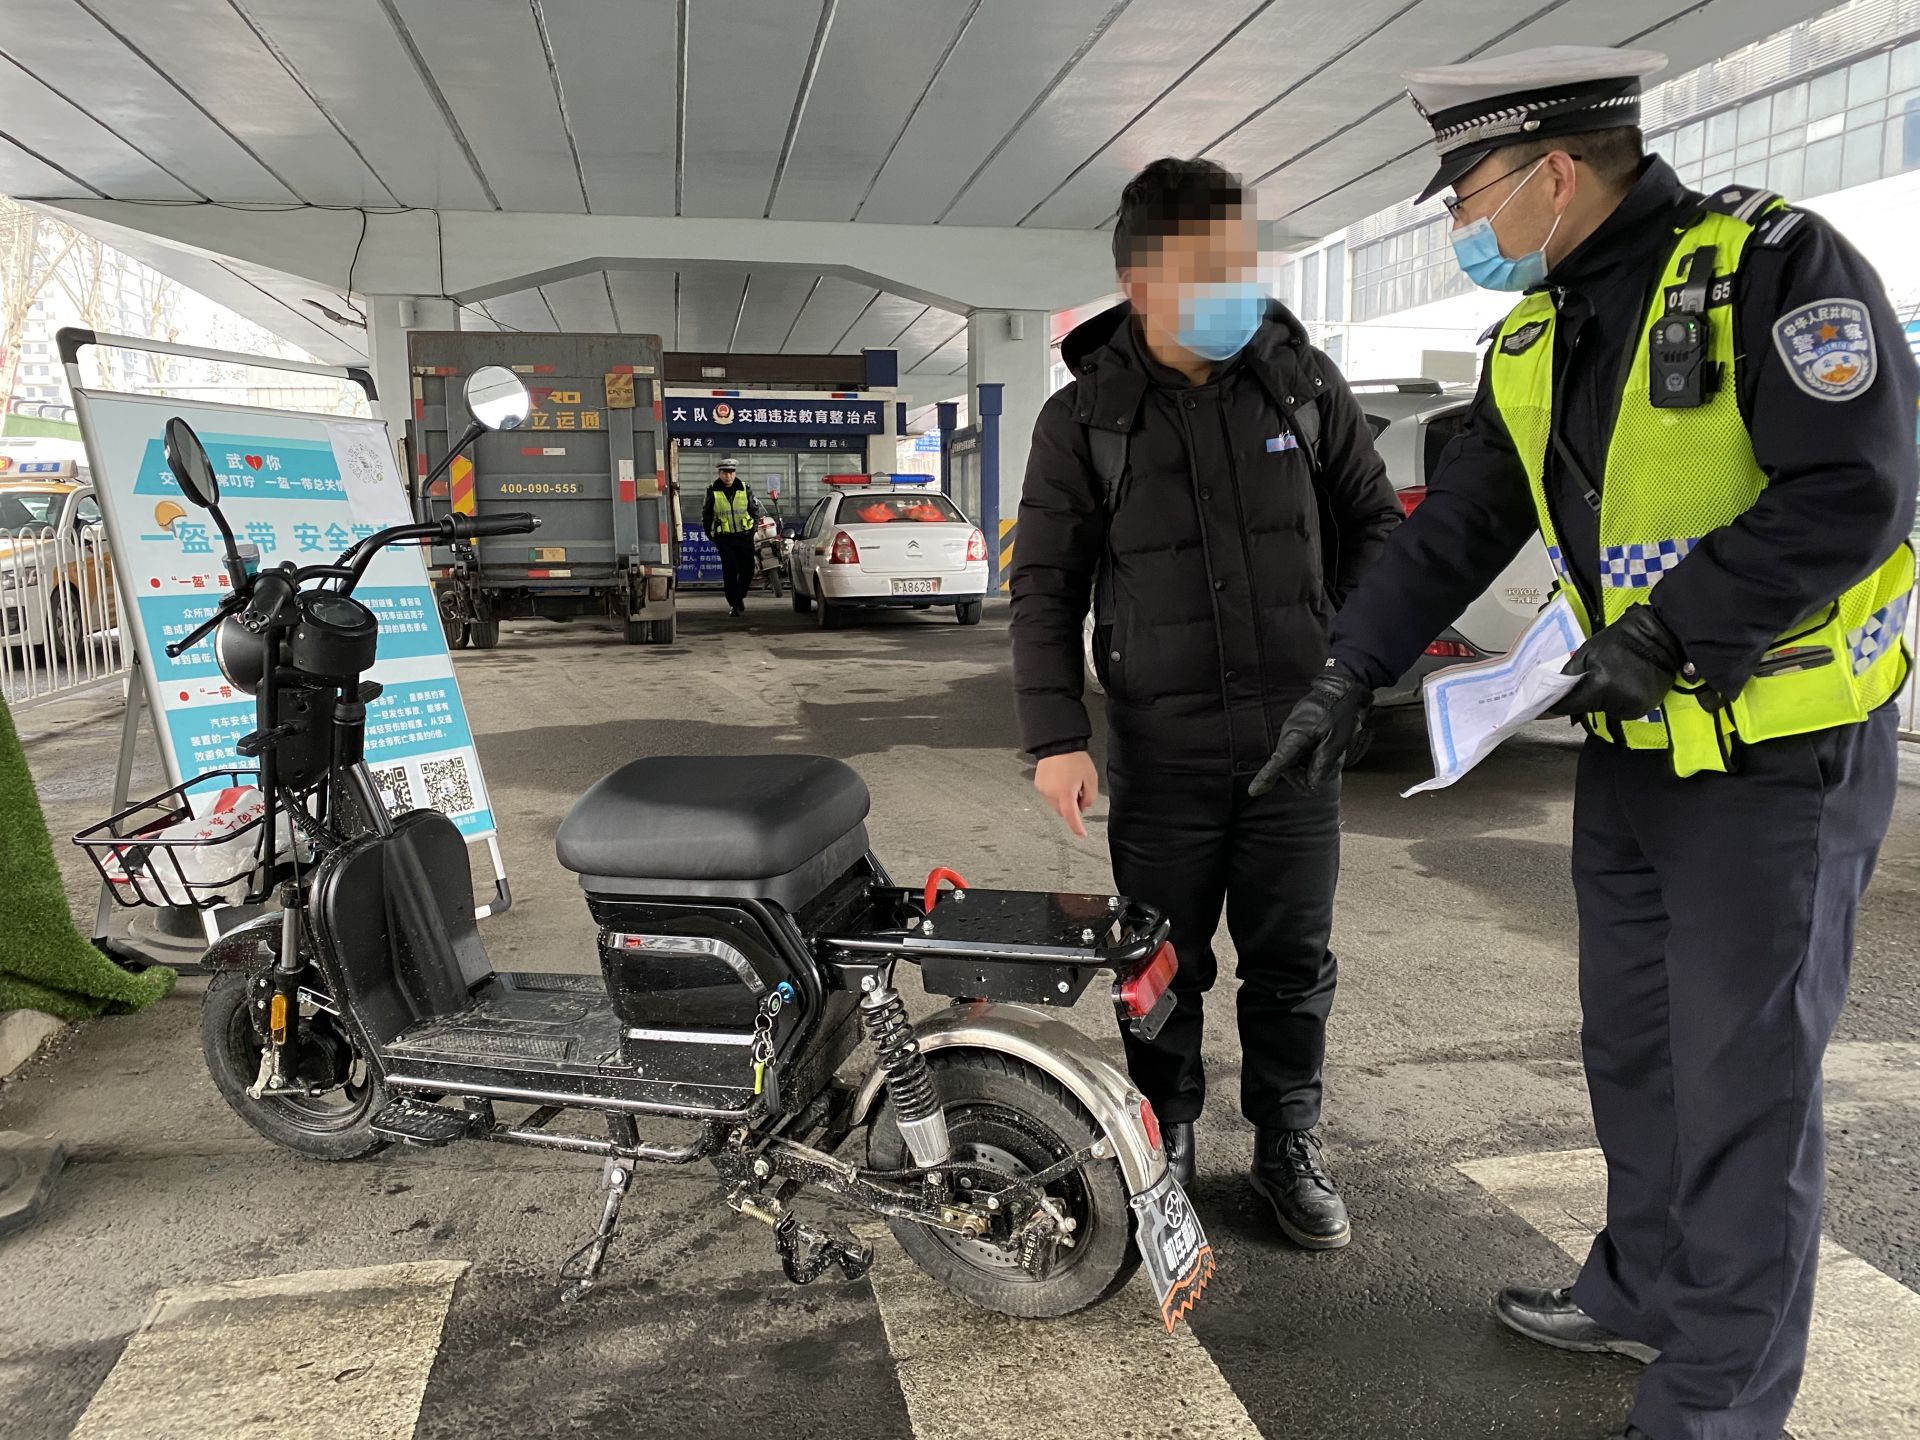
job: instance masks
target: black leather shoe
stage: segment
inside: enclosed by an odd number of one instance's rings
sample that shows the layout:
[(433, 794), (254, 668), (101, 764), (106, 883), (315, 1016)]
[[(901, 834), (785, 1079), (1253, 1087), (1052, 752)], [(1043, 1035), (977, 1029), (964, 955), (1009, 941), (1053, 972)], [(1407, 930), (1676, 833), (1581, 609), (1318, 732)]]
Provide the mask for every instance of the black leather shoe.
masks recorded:
[(1164, 1152), (1175, 1179), (1183, 1188), (1191, 1186), (1194, 1180), (1196, 1167), (1195, 1136), (1195, 1123), (1190, 1121), (1162, 1122), (1161, 1128)]
[(1351, 1232), (1347, 1209), (1321, 1160), (1321, 1143), (1314, 1131), (1259, 1128), (1257, 1132), (1251, 1179), (1254, 1188), (1272, 1203), (1281, 1228), (1292, 1241), (1305, 1248), (1319, 1250), (1342, 1248), (1350, 1242)]
[[(1544, 1345), (1575, 1352), (1619, 1354), (1645, 1364), (1657, 1359), (1658, 1349), (1620, 1336), (1603, 1327), (1575, 1304), (1567, 1287), (1555, 1290), (1526, 1287), (1509, 1287), (1498, 1294), (1493, 1305), (1496, 1317), (1511, 1330)], [(1649, 1440), (1640, 1431), (1627, 1431), (1627, 1440)]]

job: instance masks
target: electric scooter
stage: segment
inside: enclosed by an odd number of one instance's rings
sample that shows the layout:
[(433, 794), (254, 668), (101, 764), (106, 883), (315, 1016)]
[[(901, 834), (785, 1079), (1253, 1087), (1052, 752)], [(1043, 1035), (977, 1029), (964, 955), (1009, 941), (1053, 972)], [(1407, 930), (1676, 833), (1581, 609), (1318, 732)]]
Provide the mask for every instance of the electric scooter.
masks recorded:
[[(557, 833), (558, 862), (577, 875), (598, 928), (598, 974), (495, 972), (479, 934), (467, 846), (452, 820), (430, 808), (391, 813), (363, 757), (379, 622), (353, 591), (380, 549), (530, 532), (532, 515), (453, 515), (380, 531), (324, 566), (261, 568), (235, 544), (220, 507), (218, 479), (190, 426), (169, 421), (165, 455), (185, 499), (208, 513), (226, 538), (231, 594), (171, 655), (212, 638), (223, 677), (256, 699), (257, 727), (239, 742), (263, 798), (248, 897), (279, 905), (208, 949), (202, 1047), (215, 1084), (238, 1115), (269, 1141), (317, 1159), (352, 1160), (391, 1144), (514, 1143), (600, 1157), (605, 1195), (596, 1232), (562, 1269), (569, 1300), (595, 1287), (638, 1165), (710, 1163), (729, 1208), (769, 1225), (785, 1276), (804, 1284), (832, 1267), (851, 1279), (866, 1272), (872, 1251), (808, 1198), (882, 1217), (905, 1252), (942, 1286), (977, 1305), (1017, 1317), (1064, 1316), (1113, 1294), (1144, 1261), (1167, 1329), (1193, 1304), (1215, 1264), (1202, 1229), (1168, 1168), (1153, 1108), (1080, 1031), (1052, 1013), (1079, 1001), (1099, 979), (1121, 1023), (1150, 1038), (1170, 1014), (1175, 960), (1165, 916), (1118, 896), (975, 890), (944, 869), (916, 888), (894, 883), (868, 845), (868, 789), (848, 765), (818, 756), (641, 757), (604, 777), (579, 798)], [(143, 846), (122, 815), (77, 837), (101, 863), (111, 854), (123, 900), (142, 891), (127, 875), (166, 863), (166, 841)], [(527, 414), (526, 390), (508, 369), (487, 366), (468, 381), (469, 409), (488, 428), (514, 428)], [(902, 963), (952, 1005), (912, 1023), (895, 980)], [(606, 1135), (582, 1133), (573, 1117), (598, 1117)], [(840, 1153), (864, 1131), (864, 1164)]]

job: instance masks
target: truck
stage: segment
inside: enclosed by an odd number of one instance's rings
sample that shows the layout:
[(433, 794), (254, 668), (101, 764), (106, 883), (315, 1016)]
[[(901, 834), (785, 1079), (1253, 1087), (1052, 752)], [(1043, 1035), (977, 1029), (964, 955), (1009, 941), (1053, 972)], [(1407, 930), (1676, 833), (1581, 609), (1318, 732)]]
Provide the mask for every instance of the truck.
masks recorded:
[(417, 486), (468, 428), (462, 382), (481, 365), (506, 365), (528, 385), (532, 408), (522, 428), (486, 433), (416, 505), (423, 519), (453, 513), (532, 512), (542, 523), (534, 534), (435, 548), (430, 562), (448, 643), (455, 647), (494, 648), (504, 620), (605, 618), (618, 624), (628, 644), (672, 644), (676, 634), (678, 532), (665, 465), (668, 447), (661, 402), (662, 350), (658, 336), (418, 331), (408, 336), (414, 407), (408, 430)]

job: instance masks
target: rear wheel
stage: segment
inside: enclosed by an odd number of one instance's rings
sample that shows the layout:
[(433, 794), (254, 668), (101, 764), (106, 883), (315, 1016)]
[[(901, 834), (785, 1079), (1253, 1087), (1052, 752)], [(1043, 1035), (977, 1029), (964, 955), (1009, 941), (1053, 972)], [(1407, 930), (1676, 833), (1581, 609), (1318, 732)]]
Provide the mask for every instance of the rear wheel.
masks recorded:
[(374, 1153), (389, 1143), (371, 1130), (371, 1120), (387, 1104), (387, 1092), (376, 1074), (341, 1031), (338, 1017), (302, 1006), (301, 1022), (332, 1064), (330, 1077), (335, 1083), (318, 1095), (264, 1096), (257, 1099), (247, 1093), (257, 1080), (265, 1044), (252, 1016), (255, 975), (241, 970), (222, 970), (211, 978), (203, 1001), (201, 1027), (203, 1054), (216, 1087), (229, 1105), (251, 1128), (277, 1145), (322, 1160), (351, 1160)]
[[(1072, 1249), (1058, 1248), (1046, 1273), (1037, 1275), (998, 1247), (906, 1221), (888, 1221), (895, 1237), (913, 1261), (943, 1287), (981, 1307), (1018, 1318), (1051, 1318), (1076, 1312), (1115, 1294), (1140, 1264), (1126, 1189), (1116, 1160), (1097, 1161), (1046, 1186), (1044, 1192), (1075, 1224)], [(1003, 1173), (1012, 1181), (1037, 1172), (1094, 1143), (1100, 1135), (1090, 1115), (1062, 1085), (1034, 1069), (1002, 1055), (983, 1051), (948, 1051), (929, 1056), (947, 1120), (955, 1160)], [(881, 1110), (869, 1134), (869, 1163), (878, 1170), (901, 1170), (911, 1163), (890, 1104)]]
[(471, 637), (468, 621), (461, 619), (456, 619), (443, 615), (442, 622), (447, 645), (451, 649), (464, 649), (469, 646)]
[(651, 622), (648, 643), (656, 646), (671, 645), (675, 641), (677, 629), (677, 615), (671, 615)]
[(490, 650), (498, 646), (502, 623), (497, 619), (480, 620), (476, 619), (471, 621), (469, 626), (470, 638), (473, 648), (481, 650)]
[(652, 633), (652, 621), (641, 619), (627, 618), (624, 623), (624, 642), (630, 645), (638, 645), (650, 642)]
[(961, 602), (956, 607), (957, 620), (963, 626), (973, 626), (980, 623), (983, 615), (984, 602), (980, 600)]

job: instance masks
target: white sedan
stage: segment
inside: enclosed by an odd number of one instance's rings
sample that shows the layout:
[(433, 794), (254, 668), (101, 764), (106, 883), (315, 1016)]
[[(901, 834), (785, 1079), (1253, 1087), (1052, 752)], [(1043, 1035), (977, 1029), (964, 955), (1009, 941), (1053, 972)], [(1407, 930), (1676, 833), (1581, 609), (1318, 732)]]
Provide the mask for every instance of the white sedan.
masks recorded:
[(988, 582), (986, 537), (945, 496), (916, 489), (868, 486), (843, 489), (821, 500), (811, 512), (791, 552), (790, 573), (795, 611), (817, 614), (821, 628), (836, 628), (854, 608), (953, 608), (961, 625), (979, 624)]

